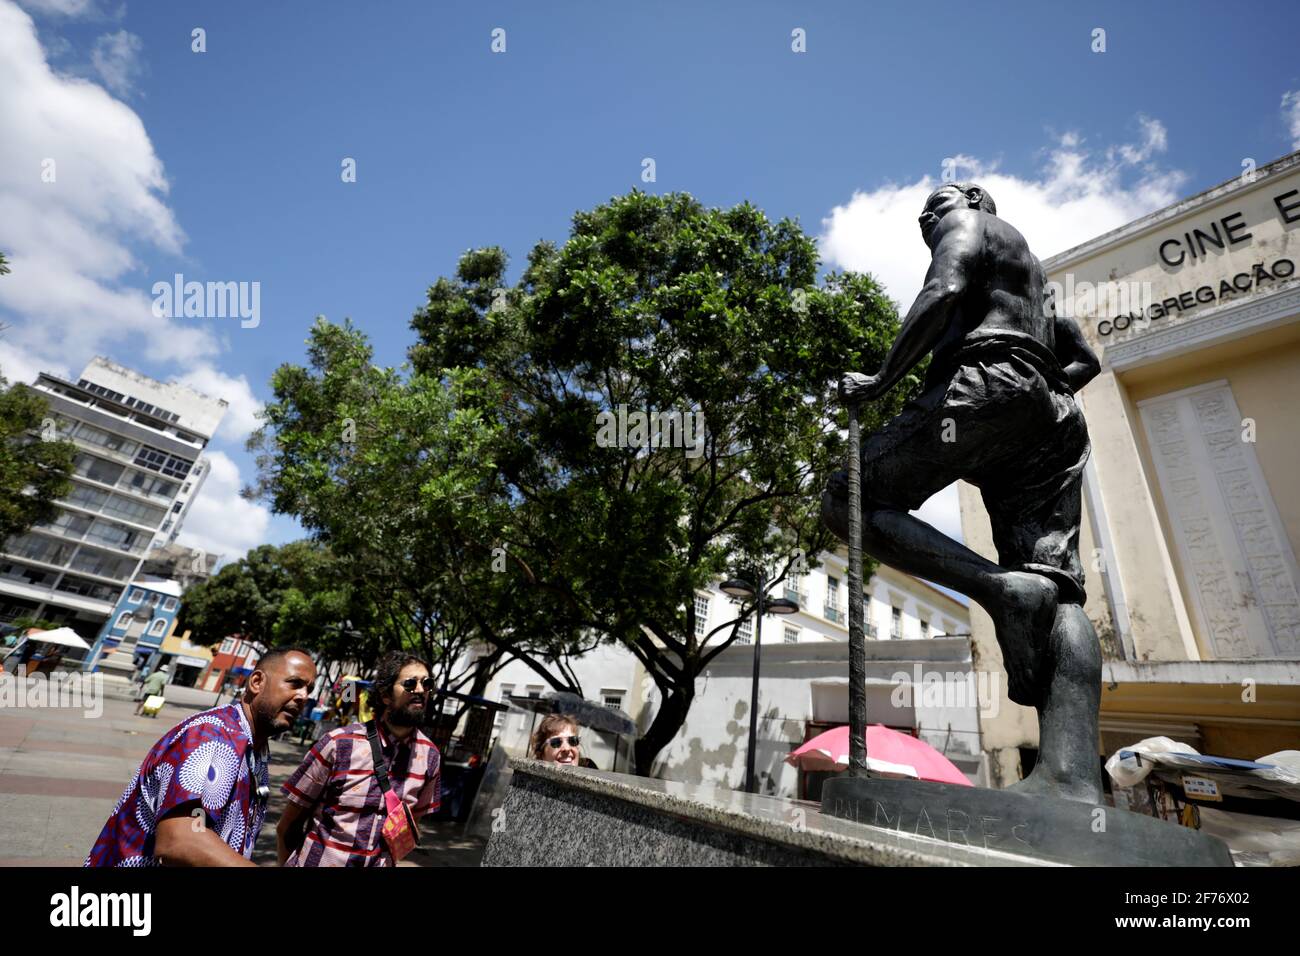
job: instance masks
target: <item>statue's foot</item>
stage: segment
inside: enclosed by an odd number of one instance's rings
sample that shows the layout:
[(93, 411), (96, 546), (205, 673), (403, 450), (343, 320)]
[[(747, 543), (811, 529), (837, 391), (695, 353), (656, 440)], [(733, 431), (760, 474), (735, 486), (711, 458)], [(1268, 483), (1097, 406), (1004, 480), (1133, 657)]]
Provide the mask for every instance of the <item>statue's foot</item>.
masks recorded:
[(1098, 805), (1104, 804), (1104, 795), (1100, 789), (1088, 781), (1058, 775), (1046, 769), (1039, 763), (1027, 777), (1005, 788), (1009, 791), (1029, 795), (1044, 796)]
[(1021, 697), (1038, 686), (1040, 663), (1055, 622), (1058, 599), (1057, 586), (1048, 577), (1030, 572), (1009, 571), (1000, 576), (1001, 597), (986, 609), (992, 618), (1010, 684), (1022, 692), (1015, 696)]

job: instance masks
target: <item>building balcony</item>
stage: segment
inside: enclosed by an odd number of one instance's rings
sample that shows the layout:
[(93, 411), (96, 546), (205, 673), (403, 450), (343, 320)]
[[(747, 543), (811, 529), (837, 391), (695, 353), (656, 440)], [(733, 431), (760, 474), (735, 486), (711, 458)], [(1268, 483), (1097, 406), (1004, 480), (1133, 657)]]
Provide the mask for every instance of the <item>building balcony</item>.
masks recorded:
[[(108, 509), (111, 501), (105, 502), (95, 509), (84, 503), (67, 499), (56, 499), (56, 503), (62, 508), (92, 517), (100, 517), (128, 527), (132, 530), (144, 532), (151, 535), (156, 533), (169, 512), (163, 509), (155, 525), (142, 524)], [(80, 476), (74, 476), (74, 480), (83, 481), (96, 487), (96, 490), (109, 490), (93, 481), (88, 481)]]
[(786, 586), (783, 593), (783, 598), (796, 602), (799, 606), (800, 610), (806, 610), (808, 607), (808, 597), (807, 592), (790, 586)]
[(147, 549), (149, 542), (143, 541), (136, 547), (129, 549), (124, 549), (97, 536), (92, 536), (89, 531), (78, 533), (53, 524), (34, 525), (30, 530), (30, 533), (44, 534), (64, 541), (77, 542), (106, 551), (116, 555), (139, 559)]
[[(92, 579), (99, 583), (120, 587), (130, 582), (134, 576), (134, 564), (131, 571), (121, 577), (115, 577), (87, 570), (69, 563), (57, 564), (44, 561), (30, 553), (28, 548), (12, 552), (0, 550), (0, 557), (17, 560), (45, 571), (56, 573), (70, 573), (76, 576)], [(77, 556), (73, 555), (70, 561), (75, 561)]]
[(824, 615), (825, 619), (843, 626), (847, 626), (847, 614), (842, 604), (829, 602), (824, 603)]
[(167, 427), (161, 427), (100, 397), (90, 398), (82, 396), (80, 386), (47, 373), (42, 373), (34, 387), (49, 401), (51, 406), (71, 417), (86, 421), (98, 427), (111, 429), (133, 440), (151, 442), (157, 447), (173, 450), (178, 453), (203, 451), (207, 444), (207, 439), (201, 436), (194, 436), (195, 440), (182, 439)]

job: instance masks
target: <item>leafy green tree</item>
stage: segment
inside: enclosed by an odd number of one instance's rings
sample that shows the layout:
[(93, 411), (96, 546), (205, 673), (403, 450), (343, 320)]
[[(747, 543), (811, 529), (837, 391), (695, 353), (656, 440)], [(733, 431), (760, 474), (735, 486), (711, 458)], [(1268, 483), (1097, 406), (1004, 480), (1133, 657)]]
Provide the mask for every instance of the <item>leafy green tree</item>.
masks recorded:
[[(75, 449), (71, 443), (57, 439), (47, 402), (36, 392), (22, 383), (8, 387), (5, 379), (0, 375), (0, 544), (10, 537), (24, 532), (34, 524), (51, 519), (58, 513), (54, 501), (70, 491)], [(8, 274), (10, 270), (4, 255), (0, 252), (0, 275)]]
[(369, 341), (348, 322), (338, 326), (318, 319), (308, 343), (309, 366), (282, 366), (272, 378), (273, 400), (263, 409), (264, 425), (249, 441), (258, 456), (258, 480), (245, 494), (268, 501), (276, 512), (291, 514), (352, 569), (350, 576), (374, 610), (380, 627), (399, 644), (420, 652), (432, 662), (439, 687), (480, 695), (509, 650), (545, 675), (547, 663), (563, 669), (566, 654), (577, 653), (595, 643), (556, 623), (548, 605), (555, 599), (503, 571), (507, 556), (492, 551), (511, 512), (494, 462), (496, 429), (480, 407), (490, 403), (478, 372), (460, 369), (443, 379), (374, 366)]
[[(416, 372), (443, 378), (471, 369), (486, 382), (478, 408), (499, 427), (496, 462), (512, 513), (502, 532), (530, 587), (554, 597), (553, 606), (568, 624), (622, 643), (638, 658), (659, 691), (658, 711), (636, 746), (636, 769), (644, 774), (682, 726), (704, 669), (734, 638), (750, 607), (707, 635), (697, 628), (694, 594), (726, 573), (770, 567), (776, 587), (802, 555), (806, 561), (836, 543), (819, 520), (820, 490), (844, 459), (843, 418), (834, 387), (843, 370), (878, 368), (897, 330), (897, 310), (870, 276), (830, 272), (819, 285), (815, 243), (791, 220), (772, 221), (747, 202), (728, 210), (708, 209), (686, 194), (655, 196), (634, 192), (574, 217), (570, 238), (561, 248), (544, 242), (534, 248), (518, 284), (507, 283), (505, 253), (493, 247), (464, 255), (454, 279), (438, 279), (412, 324), (420, 339), (409, 352)], [(700, 416), (707, 434), (695, 448), (648, 447), (645, 434), (610, 443), (607, 413), (620, 410)], [(864, 430), (876, 428), (919, 383), (915, 375), (893, 398), (864, 409)]]
[[(439, 278), (415, 317), (410, 373), (375, 367), (366, 338), (351, 326), (317, 322), (308, 344), (309, 364), (277, 369), (263, 427), (249, 445), (259, 451), (259, 482), (247, 492), (300, 519), (318, 540), (359, 565), (377, 613), (392, 615), (392, 630), (436, 643), (445, 662), (476, 648), (472, 688), (506, 655), (523, 660), (554, 688), (582, 692), (568, 660), (602, 641), (618, 642), (638, 658), (658, 691), (658, 709), (636, 747), (637, 770), (649, 774), (658, 753), (680, 731), (705, 668), (736, 636), (750, 606), (707, 634), (697, 628), (694, 595), (724, 574), (767, 568), (777, 590), (791, 566), (835, 545), (819, 518), (819, 491), (844, 458), (843, 418), (834, 387), (843, 370), (879, 367), (897, 328), (897, 310), (869, 276), (834, 272), (819, 280), (815, 243), (792, 220), (773, 222), (751, 205), (708, 210), (689, 196), (632, 193), (576, 217), (565, 245), (537, 244), (518, 283), (507, 282), (505, 253), (495, 247), (468, 252), (452, 278)], [(701, 427), (692, 447), (659, 447), (634, 432), (611, 436), (608, 415), (668, 412)], [(905, 389), (863, 411), (869, 431), (896, 410)], [(670, 428), (666, 444), (689, 437)]]
[[(55, 501), (70, 492), (75, 449), (72, 443), (58, 439), (56, 427), (47, 402), (39, 393), (23, 384), (9, 385), (0, 374), (0, 546), (11, 537), (22, 534), (35, 524), (53, 519), (59, 513)], [(0, 276), (10, 271), (4, 255), (0, 253)]]
[(327, 549), (307, 540), (279, 546), (263, 545), (250, 551), (245, 557), (222, 568), (215, 576), (190, 588), (183, 599), (179, 627), (191, 630), (194, 642), (211, 646), (234, 634), (264, 646), (299, 645), (320, 652), (326, 659), (340, 661), (347, 659), (373, 663), (383, 649), (382, 633), (372, 627), (373, 615), (348, 578), (348, 568)]

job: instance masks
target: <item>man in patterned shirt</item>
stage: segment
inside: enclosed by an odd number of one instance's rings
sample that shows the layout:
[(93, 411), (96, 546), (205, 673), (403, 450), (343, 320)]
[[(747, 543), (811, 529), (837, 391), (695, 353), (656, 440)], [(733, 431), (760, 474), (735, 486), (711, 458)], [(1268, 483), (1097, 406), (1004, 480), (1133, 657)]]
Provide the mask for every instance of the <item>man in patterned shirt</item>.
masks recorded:
[[(356, 722), (329, 732), (313, 746), (298, 769), (282, 787), (288, 802), (277, 827), (280, 864), (307, 867), (337, 866), (366, 867), (394, 866), (393, 858), (380, 833), (387, 811), (368, 737), (368, 724)], [(420, 731), (433, 685), (427, 665), (416, 656), (394, 651), (381, 660), (369, 696), (383, 760), (387, 763), (390, 785), (417, 821), (440, 806), (440, 754), (430, 739)]]
[(107, 822), (84, 864), (88, 867), (171, 865), (210, 866), (252, 866), (251, 854), (265, 816), (269, 783), (266, 743), (270, 736), (290, 728), (304, 707), (317, 670), (308, 652), (292, 648), (268, 651), (250, 675), (241, 701), (193, 715), (165, 734), (146, 756)]

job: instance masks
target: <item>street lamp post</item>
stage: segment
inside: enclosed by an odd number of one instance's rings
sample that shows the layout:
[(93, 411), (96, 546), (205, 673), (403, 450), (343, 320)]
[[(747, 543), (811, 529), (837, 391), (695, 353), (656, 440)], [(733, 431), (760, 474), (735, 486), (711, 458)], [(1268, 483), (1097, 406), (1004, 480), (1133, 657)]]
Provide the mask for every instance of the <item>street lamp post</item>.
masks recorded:
[(756, 778), (755, 771), (759, 681), (761, 666), (761, 635), (762, 619), (765, 613), (794, 614), (800, 609), (795, 601), (784, 598), (766, 599), (767, 578), (764, 568), (759, 568), (755, 574), (757, 588), (745, 579), (737, 578), (725, 581), (720, 587), (723, 592), (743, 602), (753, 600), (755, 604), (756, 623), (755, 628), (748, 746), (746, 771), (745, 792), (756, 793)]

